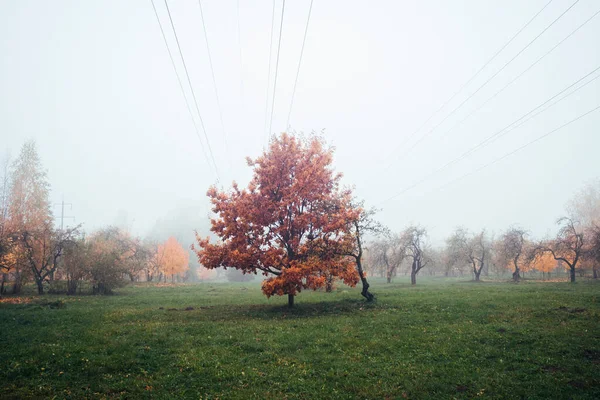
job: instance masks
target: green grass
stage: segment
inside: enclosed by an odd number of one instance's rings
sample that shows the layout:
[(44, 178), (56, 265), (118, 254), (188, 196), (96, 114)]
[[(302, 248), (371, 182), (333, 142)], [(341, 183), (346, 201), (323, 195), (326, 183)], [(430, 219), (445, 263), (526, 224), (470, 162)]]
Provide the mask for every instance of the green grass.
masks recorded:
[(269, 399), (294, 398), (508, 398), (539, 399), (557, 398), (600, 399), (600, 284), (590, 283), (479, 283), (423, 279), (419, 285), (374, 283), (373, 290), (379, 298), (374, 305), (361, 301), (359, 290), (340, 287), (335, 293), (304, 292), (297, 298), (295, 310), (286, 309), (286, 298), (265, 299), (257, 284), (205, 284), (162, 287), (127, 287), (110, 297), (71, 297), (47, 295), (25, 304), (0, 304), (1, 337), (0, 398), (246, 398)]

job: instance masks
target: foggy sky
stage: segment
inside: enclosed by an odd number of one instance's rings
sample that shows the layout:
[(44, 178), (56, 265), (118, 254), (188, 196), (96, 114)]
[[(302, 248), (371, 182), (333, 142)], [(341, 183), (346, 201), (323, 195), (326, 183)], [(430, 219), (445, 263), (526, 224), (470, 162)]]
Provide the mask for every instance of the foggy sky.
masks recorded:
[[(496, 164), (453, 183), (459, 177), (548, 132), (600, 104), (600, 79), (478, 152), (392, 200), (385, 201), (530, 110), (600, 65), (600, 15), (589, 23), (457, 129), (447, 131), (599, 9), (597, 0), (582, 0), (502, 72), (408, 154), (413, 139), (403, 149), (397, 147), (477, 71), (522, 26), (549, 0), (387, 1), (331, 1), (315, 0), (291, 120), (295, 131), (321, 131), (336, 150), (335, 165), (358, 196), (383, 209), (378, 218), (395, 231), (414, 221), (427, 227), (433, 240), (439, 242), (457, 225), (498, 232), (517, 223), (539, 237), (553, 231), (568, 199), (586, 182), (600, 175), (600, 110), (580, 120)], [(157, 222), (182, 207), (205, 219), (209, 209), (205, 194), (217, 177), (205, 159), (173, 71), (150, 1), (4, 0), (0, 2), (0, 145), (15, 157), (24, 141), (34, 138), (52, 186), (52, 202), (73, 202), (72, 215), (89, 230), (115, 223), (127, 225), (135, 234), (146, 235)], [(238, 42), (236, 1), (203, 0), (203, 7), (226, 133), (221, 129), (197, 1), (171, 0), (169, 4), (221, 178), (219, 186), (229, 187), (233, 179), (245, 185), (251, 174), (243, 158), (259, 156), (265, 143), (265, 111), (272, 2), (240, 0), (241, 60)], [(286, 2), (272, 132), (284, 132), (310, 0)], [(425, 134), (527, 44), (574, 1), (555, 0), (478, 77), (414, 137)], [(163, 1), (155, 2), (184, 84), (185, 78)], [(281, 2), (276, 2), (273, 56), (276, 51)]]

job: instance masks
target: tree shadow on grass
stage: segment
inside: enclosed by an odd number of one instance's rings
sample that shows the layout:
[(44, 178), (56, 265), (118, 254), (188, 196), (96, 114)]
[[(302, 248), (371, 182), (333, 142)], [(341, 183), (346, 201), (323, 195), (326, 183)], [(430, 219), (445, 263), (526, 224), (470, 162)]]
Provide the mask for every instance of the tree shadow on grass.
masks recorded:
[(330, 301), (308, 302), (299, 302), (291, 308), (286, 305), (267, 305), (269, 304), (237, 306), (233, 311), (247, 318), (262, 319), (268, 320), (277, 319), (290, 319), (311, 318), (323, 316), (341, 316), (363, 312), (367, 312), (370, 310), (383, 308), (377, 301), (369, 303), (362, 299), (357, 298), (355, 299), (342, 299)]

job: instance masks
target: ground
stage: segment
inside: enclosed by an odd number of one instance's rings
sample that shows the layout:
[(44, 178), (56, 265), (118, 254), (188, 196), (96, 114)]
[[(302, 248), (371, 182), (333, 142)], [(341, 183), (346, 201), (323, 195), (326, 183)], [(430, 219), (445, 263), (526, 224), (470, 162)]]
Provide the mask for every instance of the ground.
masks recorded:
[(257, 284), (211, 284), (150, 286), (142, 285), (120, 289), (116, 295), (71, 297), (51, 295), (5, 299), (0, 304), (1, 338), (0, 398), (220, 398), (224, 399), (341, 398), (506, 398), (540, 399), (557, 398), (600, 399), (600, 285), (593, 282), (567, 283), (479, 283), (430, 279), (412, 287), (405, 283), (373, 283), (373, 291), (379, 299), (370, 305), (361, 300), (358, 288), (339, 287), (334, 293), (304, 292), (297, 297), (295, 310), (286, 309), (287, 298), (264, 298)]

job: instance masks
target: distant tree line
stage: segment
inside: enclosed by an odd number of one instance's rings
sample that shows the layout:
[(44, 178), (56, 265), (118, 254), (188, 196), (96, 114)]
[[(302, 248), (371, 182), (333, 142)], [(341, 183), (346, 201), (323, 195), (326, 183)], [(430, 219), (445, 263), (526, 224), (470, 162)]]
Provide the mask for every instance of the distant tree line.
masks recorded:
[(10, 165), (9, 160), (4, 163), (0, 199), (0, 295), (8, 293), (19, 294), (25, 282), (33, 282), (39, 294), (43, 294), (48, 287), (70, 294), (80, 293), (84, 284), (93, 294), (106, 294), (128, 281), (144, 280), (149, 281), (184, 280), (189, 266), (189, 254), (173, 236), (163, 243), (144, 241), (131, 235), (127, 231), (113, 227), (102, 228), (86, 236), (80, 226), (63, 229), (55, 229), (49, 198), (50, 186), (33, 142), (27, 142), (23, 147), (17, 159)]
[(558, 233), (552, 238), (538, 239), (532, 238), (528, 231), (518, 226), (512, 226), (498, 236), (490, 235), (486, 230), (472, 232), (463, 227), (456, 228), (452, 234), (445, 240), (445, 246), (434, 247), (427, 244), (425, 228), (413, 226), (398, 234), (388, 234), (378, 240), (369, 243), (365, 265), (371, 275), (385, 277), (389, 283), (399, 274), (411, 275), (411, 283), (416, 284), (416, 274), (425, 266), (430, 275), (447, 276), (470, 276), (476, 281), (480, 281), (482, 275), (510, 273), (513, 281), (517, 282), (523, 278), (525, 273), (538, 273), (544, 278), (566, 271), (571, 282), (575, 282), (578, 276), (583, 277), (586, 273), (594, 279), (598, 279), (600, 262), (600, 180), (589, 184), (572, 198), (567, 207), (567, 215), (557, 220)]
[[(367, 276), (380, 276), (390, 282), (404, 273), (414, 286), (421, 274), (444, 276), (470, 276), (475, 282), (491, 274), (501, 275), (507, 272), (516, 283), (528, 273), (539, 273), (549, 278), (561, 271), (567, 271), (571, 282), (587, 273), (597, 280), (600, 261), (600, 182), (590, 183), (568, 204), (566, 216), (558, 220), (558, 233), (552, 238), (534, 239), (527, 230), (514, 225), (496, 236), (484, 230), (474, 232), (462, 227), (456, 228), (441, 247), (432, 245), (424, 226), (412, 225), (399, 232), (393, 232), (375, 219), (376, 210), (366, 208), (363, 202), (355, 198), (351, 190), (341, 185), (341, 175), (333, 170), (333, 150), (318, 136), (307, 137), (285, 133), (272, 139), (268, 148), (257, 159), (247, 159), (254, 175), (247, 188), (239, 188), (236, 183), (228, 192), (212, 186), (208, 192), (214, 213), (211, 222), (212, 238), (197, 234), (192, 248), (200, 265), (196, 279), (205, 280), (222, 270), (229, 281), (246, 281), (258, 274), (265, 275), (262, 290), (266, 296), (288, 296), (288, 305), (293, 306), (295, 296), (304, 289), (332, 291), (338, 281), (350, 286), (361, 285), (361, 295), (368, 301), (375, 300)], [(184, 281), (190, 277), (189, 252), (173, 237), (161, 243), (134, 237), (126, 230), (108, 226), (86, 236), (79, 226), (63, 229), (55, 229), (49, 201), (49, 184), (34, 145), (31, 141), (24, 145), (18, 158), (11, 164), (5, 163), (2, 183), (0, 217), (0, 293), (19, 293), (24, 283), (33, 282), (40, 294), (60, 282), (68, 294), (80, 293), (84, 289), (92, 293), (105, 294), (129, 281)]]

